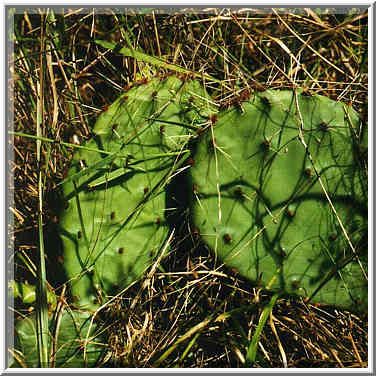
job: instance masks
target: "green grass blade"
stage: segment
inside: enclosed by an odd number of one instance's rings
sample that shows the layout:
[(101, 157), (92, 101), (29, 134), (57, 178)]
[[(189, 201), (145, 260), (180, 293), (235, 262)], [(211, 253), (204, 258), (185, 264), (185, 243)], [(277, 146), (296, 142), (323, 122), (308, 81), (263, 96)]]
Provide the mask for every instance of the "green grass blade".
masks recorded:
[[(39, 200), (38, 215), (39, 254), (38, 275), (38, 280), (36, 292), (37, 307), (36, 316), (38, 355), (39, 367), (45, 368), (48, 367), (48, 358), (49, 350), (48, 346), (49, 334), (49, 328), (47, 290), (47, 286), (44, 243), (43, 226), (43, 183), (42, 168), (41, 153), (42, 141), (37, 139), (36, 143), (37, 149), (38, 177), (38, 196)], [(41, 137), (44, 124), (44, 88), (45, 58), (44, 54), (45, 42), (45, 26), (46, 18), (44, 13), (42, 13), (42, 21), (40, 43), (40, 73), (37, 85), (38, 96), (37, 99), (37, 119), (36, 123), (37, 131), (37, 137)]]
[(195, 334), (195, 335), (189, 343), (183, 353), (179, 359), (179, 362), (181, 362), (185, 359), (193, 345), (195, 344), (200, 334), (199, 332)]
[(68, 147), (75, 148), (88, 151), (99, 152), (103, 154), (111, 155), (115, 155), (115, 153), (113, 153), (106, 151), (98, 149), (92, 148), (87, 147), (62, 141), (58, 141), (44, 137), (37, 135), (37, 136), (25, 133), (19, 132), (9, 131), (8, 134), (11, 134), (17, 136), (25, 137), (38, 140), (40, 141), (59, 144)]
[(157, 367), (177, 348), (179, 344), (183, 342), (189, 338), (193, 335), (198, 333), (198, 334), (214, 319), (215, 315), (215, 313), (211, 314), (209, 317), (204, 320), (190, 329), (183, 335), (175, 341), (175, 343), (168, 348), (153, 364), (153, 367)]
[[(103, 184), (106, 184), (126, 174), (133, 170), (137, 170), (139, 171), (146, 172), (146, 170), (140, 167), (133, 167), (133, 165), (139, 164), (148, 161), (156, 159), (166, 158), (170, 158), (172, 156), (182, 156), (183, 154), (190, 153), (189, 150), (183, 150), (183, 151), (167, 153), (163, 154), (156, 154), (142, 160), (136, 160), (133, 162), (128, 164), (127, 167), (122, 167), (112, 171), (108, 172), (104, 175), (99, 177), (88, 184), (88, 188), (94, 188)], [(79, 173), (73, 175), (72, 178), (79, 174)]]
[(181, 73), (189, 74), (193, 75), (198, 78), (204, 78), (208, 80), (213, 82), (222, 83), (222, 81), (214, 78), (209, 75), (205, 74), (201, 74), (184, 68), (180, 66), (174, 64), (168, 63), (162, 59), (152, 56), (146, 54), (136, 50), (124, 47), (119, 50), (117, 48), (118, 46), (112, 43), (102, 40), (95, 40), (95, 44), (96, 43), (101, 46), (115, 51), (125, 56), (133, 57), (134, 58), (153, 65), (167, 69), (169, 69)]
[[(43, 220), (42, 216), (43, 210), (43, 192), (42, 171), (39, 167), (38, 178), (38, 188), (39, 198), (38, 219), (39, 247), (40, 252), (38, 276), (37, 301), (37, 336), (39, 361), (40, 367), (48, 367), (48, 309), (47, 296), (46, 277), (45, 256), (43, 230)], [(41, 134), (42, 116), (42, 107), (39, 95), (37, 106), (37, 135), (39, 138)], [(37, 160), (40, 167), (41, 163), (41, 140), (37, 140)], [(43, 91), (41, 87), (39, 91)]]
[(270, 301), (264, 309), (260, 317), (259, 323), (253, 336), (247, 352), (245, 366), (248, 367), (252, 366), (256, 358), (257, 348), (259, 341), (260, 336), (267, 320), (280, 294), (276, 293), (272, 297)]

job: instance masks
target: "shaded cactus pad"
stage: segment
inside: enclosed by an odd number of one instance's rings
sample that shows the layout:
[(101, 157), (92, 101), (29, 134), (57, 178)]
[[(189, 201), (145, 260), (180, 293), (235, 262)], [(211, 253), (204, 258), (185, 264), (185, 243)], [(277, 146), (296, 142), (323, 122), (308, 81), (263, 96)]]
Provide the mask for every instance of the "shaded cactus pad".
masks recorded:
[[(360, 120), (351, 108), (322, 96), (307, 96), (299, 91), (297, 104), (293, 91), (268, 91), (254, 95), (240, 107), (227, 110), (219, 115), (219, 120), (198, 142), (194, 156), (195, 164), (190, 170), (192, 189), (192, 219), (202, 238), (216, 253), (220, 259), (246, 277), (270, 289), (310, 297), (313, 293), (312, 302), (367, 309), (367, 248), (364, 239), (367, 227), (367, 213), (366, 182), (358, 172), (356, 148)], [(337, 215), (341, 220), (357, 254), (355, 258), (340, 226)], [(302, 120), (302, 134), (311, 156), (311, 161), (299, 137), (300, 116)], [(332, 209), (319, 182), (318, 175), (337, 213)]]
[(189, 153), (186, 147), (192, 129), (206, 117), (208, 95), (205, 90), (192, 81), (184, 81), (174, 76), (161, 79), (154, 79), (148, 83), (136, 85), (114, 102), (99, 118), (93, 130), (96, 137), (85, 145), (94, 151), (80, 149), (74, 154), (73, 163), (63, 188), (66, 205), (61, 217), (60, 231), (64, 249), (64, 266), (71, 285), (72, 294), (77, 297), (77, 305), (89, 308), (101, 302), (101, 298), (118, 292), (142, 275), (163, 246), (167, 237), (168, 229), (165, 219), (165, 186)]
[[(59, 324), (57, 327), (55, 321), (51, 320), (50, 323), (49, 349), (51, 349), (50, 360), (54, 359), (54, 367), (59, 368), (68, 368), (95, 367), (102, 357), (105, 350), (102, 339), (95, 334), (97, 329), (95, 324), (90, 327), (90, 314), (82, 312), (65, 310), (59, 320)], [(38, 367), (38, 352), (36, 336), (37, 331), (36, 318), (35, 312), (29, 316), (16, 323), (15, 330), (15, 346), (17, 357), (14, 357), (12, 367), (20, 367), (25, 365), (29, 368), (33, 368)], [(84, 359), (84, 344), (86, 339), (88, 339), (86, 347), (86, 356)], [(52, 348), (52, 337), (56, 342)], [(47, 365), (52, 367), (52, 364)]]

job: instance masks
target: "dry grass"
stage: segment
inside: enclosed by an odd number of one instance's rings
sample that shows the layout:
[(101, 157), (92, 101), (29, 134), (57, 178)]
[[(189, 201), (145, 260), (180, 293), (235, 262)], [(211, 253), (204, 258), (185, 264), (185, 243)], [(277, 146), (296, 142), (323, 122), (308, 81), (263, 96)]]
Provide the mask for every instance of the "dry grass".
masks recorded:
[[(310, 91), (344, 101), (354, 107), (367, 120), (367, 13), (318, 15), (309, 9), (298, 12), (262, 11), (234, 12), (224, 9), (213, 9), (205, 13), (188, 10), (184, 14), (128, 13), (97, 9), (65, 10), (64, 14), (55, 12), (56, 23), (41, 23), (41, 10), (28, 10), (15, 15), (13, 82), (11, 100), (14, 107), (14, 131), (36, 135), (36, 103), (42, 63), (44, 102), (42, 135), (58, 142), (41, 144), (45, 199), (43, 204), (44, 232), (46, 238), (48, 279), (59, 294), (62, 283), (55, 279), (52, 271), (60, 256), (52, 238), (56, 232), (55, 188), (69, 166), (72, 149), (62, 146), (59, 141), (72, 142), (75, 134), (83, 142), (90, 137), (90, 130), (97, 117), (145, 67), (144, 63), (103, 49), (94, 43), (94, 39), (103, 39), (124, 45), (126, 39), (144, 52), (195, 71), (206, 73), (222, 81), (222, 85), (206, 82), (207, 88), (220, 105), (227, 105), (238, 97), (237, 87), (256, 89), (265, 88), (290, 88), (297, 85)], [(242, 367), (247, 347), (256, 327), (265, 302), (270, 299), (270, 294), (250, 285), (239, 276), (218, 263), (204, 245), (192, 236), (185, 240), (180, 232), (176, 235), (172, 249), (162, 263), (164, 272), (159, 269), (128, 289), (97, 315), (108, 328), (109, 337), (107, 355), (103, 367)], [(368, 362), (367, 317), (329, 307), (317, 307), (292, 298), (279, 300), (261, 336), (255, 367), (366, 367)], [(10, 139), (15, 158), (8, 163), (12, 174), (11, 187), (15, 202), (9, 207), (15, 221), (9, 237), (14, 247), (15, 273), (17, 278), (36, 283), (19, 256), (30, 260), (29, 265), (36, 263), (38, 248), (38, 169), (35, 140), (16, 136)], [(171, 346), (176, 346), (164, 360), (157, 361)], [(29, 308), (19, 305), (16, 310), (23, 312)]]

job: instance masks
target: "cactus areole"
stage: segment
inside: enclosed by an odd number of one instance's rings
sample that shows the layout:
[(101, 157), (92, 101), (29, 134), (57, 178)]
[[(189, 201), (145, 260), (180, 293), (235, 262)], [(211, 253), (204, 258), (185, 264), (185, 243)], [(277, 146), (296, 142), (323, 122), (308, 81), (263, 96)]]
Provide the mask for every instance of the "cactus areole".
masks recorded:
[(262, 93), (257, 93), (237, 107), (221, 112), (216, 123), (206, 133), (201, 135), (194, 156), (195, 164), (190, 168), (192, 199), (192, 219), (204, 242), (212, 248), (223, 262), (254, 282), (258, 282), (268, 289), (279, 290), (283, 293), (311, 297), (312, 302), (355, 308), (363, 310), (367, 309), (367, 250), (361, 238), (367, 226), (367, 209), (364, 194), (364, 183), (357, 171), (354, 142), (359, 126), (359, 118), (350, 107), (322, 96), (304, 96), (301, 92), (268, 90)]

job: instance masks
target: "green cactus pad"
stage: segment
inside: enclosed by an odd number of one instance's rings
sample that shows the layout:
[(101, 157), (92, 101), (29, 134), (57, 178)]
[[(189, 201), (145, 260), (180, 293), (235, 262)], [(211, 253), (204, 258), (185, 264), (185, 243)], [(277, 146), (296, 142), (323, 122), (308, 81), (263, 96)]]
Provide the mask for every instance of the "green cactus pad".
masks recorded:
[[(56, 344), (51, 353), (55, 359), (54, 367), (59, 368), (68, 368), (95, 367), (105, 351), (103, 340), (95, 335), (96, 329), (96, 323), (90, 328), (91, 317), (88, 313), (65, 310), (59, 320), (59, 326), (54, 325), (55, 321), (50, 321), (50, 335), (49, 347), (51, 350), (52, 342), (52, 338), (56, 339)], [(38, 367), (38, 357), (36, 315), (34, 313), (29, 316), (17, 322), (15, 328), (15, 352), (18, 356), (13, 359), (12, 367), (20, 367), (24, 364), (29, 368), (33, 368)], [(84, 360), (84, 344), (87, 336), (88, 338), (86, 349), (86, 360)]]
[[(191, 132), (212, 112), (209, 96), (199, 82), (190, 80), (184, 81), (174, 76), (152, 80), (146, 84), (140, 85), (135, 84), (129, 91), (119, 97), (99, 118), (94, 128), (94, 133), (100, 137), (104, 150), (130, 154), (134, 157), (147, 155), (156, 152), (179, 150), (186, 145), (189, 140)], [(115, 124), (115, 133), (112, 129)], [(157, 160), (153, 164), (161, 162)]]
[(165, 79), (154, 79), (147, 84), (136, 85), (111, 105), (99, 118), (94, 128), (95, 139), (86, 144), (87, 148), (105, 150), (106, 154), (81, 149), (75, 153), (73, 163), (63, 188), (66, 205), (61, 217), (60, 227), (64, 250), (64, 266), (71, 284), (72, 294), (77, 297), (77, 304), (82, 307), (90, 308), (101, 302), (101, 298), (118, 292), (142, 275), (164, 245), (168, 231), (165, 219), (165, 186), (190, 152), (186, 148), (192, 130), (200, 126), (205, 119), (208, 106), (206, 91), (192, 81), (183, 81), (176, 77), (169, 77)]
[[(216, 253), (221, 260), (249, 279), (273, 290), (310, 297), (313, 302), (366, 309), (367, 305), (367, 254), (362, 235), (367, 227), (367, 201), (363, 194), (364, 180), (358, 178), (356, 172), (354, 139), (360, 120), (351, 108), (322, 96), (306, 96), (299, 91), (297, 107), (293, 91), (268, 91), (254, 95), (238, 107), (222, 112), (217, 123), (199, 139), (194, 157), (195, 165), (190, 169), (192, 189), (192, 219), (202, 238)], [(353, 254), (320, 184), (316, 172), (319, 176), (357, 252), (359, 258), (352, 258)], [(300, 115), (302, 119), (302, 134), (313, 161), (313, 165), (299, 136)]]
[[(17, 282), (11, 279), (8, 283), (8, 296), (11, 298), (20, 298), (23, 303), (28, 304), (35, 304), (36, 300), (36, 290), (37, 290), (36, 286), (21, 282)], [(47, 301), (51, 309), (55, 309), (57, 299), (56, 295), (49, 290), (47, 290)]]

